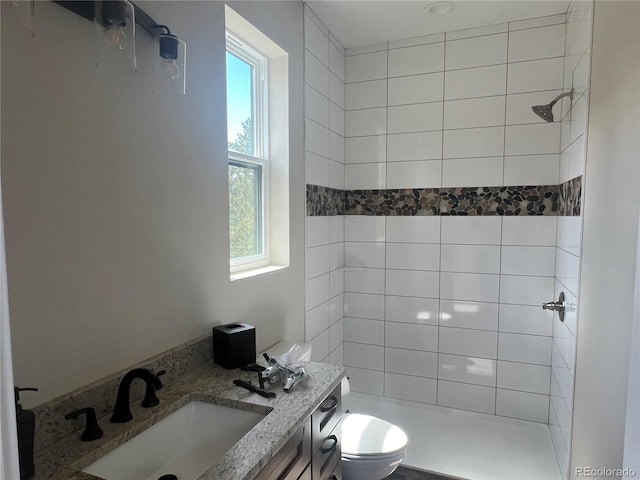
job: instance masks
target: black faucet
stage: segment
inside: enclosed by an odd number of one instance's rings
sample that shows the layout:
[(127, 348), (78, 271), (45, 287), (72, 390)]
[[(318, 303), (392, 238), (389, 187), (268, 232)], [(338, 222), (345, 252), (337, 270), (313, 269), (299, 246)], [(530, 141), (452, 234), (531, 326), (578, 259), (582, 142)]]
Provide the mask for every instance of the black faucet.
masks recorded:
[(145, 409), (159, 404), (159, 401), (154, 392), (164, 386), (158, 377), (166, 372), (162, 371), (155, 374), (146, 369), (138, 368), (130, 371), (123, 377), (118, 389), (116, 402), (113, 413), (110, 419), (111, 423), (124, 423), (129, 421), (133, 418), (130, 409), (130, 387), (133, 380), (137, 378), (144, 380), (146, 384), (146, 389), (145, 396), (141, 404)]

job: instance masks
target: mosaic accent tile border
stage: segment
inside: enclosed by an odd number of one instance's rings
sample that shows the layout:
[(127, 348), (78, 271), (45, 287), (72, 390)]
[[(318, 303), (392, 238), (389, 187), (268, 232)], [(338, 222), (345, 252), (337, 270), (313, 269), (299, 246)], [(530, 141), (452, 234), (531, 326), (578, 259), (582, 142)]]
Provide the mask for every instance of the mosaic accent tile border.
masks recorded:
[(340, 190), (312, 185), (307, 185), (307, 216), (345, 215), (400, 216), (458, 215), (463, 216), (495, 215), (542, 216), (580, 216), (581, 176), (559, 185), (487, 187), (428, 188), (371, 190)]

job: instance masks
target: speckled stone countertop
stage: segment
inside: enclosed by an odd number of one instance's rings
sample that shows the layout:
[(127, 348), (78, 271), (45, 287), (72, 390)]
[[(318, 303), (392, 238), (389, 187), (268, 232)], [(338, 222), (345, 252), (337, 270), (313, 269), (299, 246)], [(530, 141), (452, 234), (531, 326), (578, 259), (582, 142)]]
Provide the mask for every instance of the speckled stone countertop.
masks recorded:
[(255, 383), (255, 373), (236, 370), (229, 371), (210, 363), (196, 368), (187, 374), (169, 383), (156, 393), (161, 403), (154, 408), (144, 409), (137, 402), (131, 401), (133, 420), (123, 424), (110, 423), (108, 417), (100, 418), (99, 422), (105, 435), (96, 441), (81, 442), (77, 433), (67, 436), (47, 447), (36, 452), (36, 480), (95, 480), (99, 478), (80, 471), (87, 466), (191, 401), (202, 401), (262, 413), (266, 416), (206, 471), (198, 480), (252, 480), (294, 433), (322, 401), (340, 382), (345, 373), (344, 368), (328, 364), (310, 363), (305, 365), (307, 376), (289, 395), (276, 386), (271, 387), (277, 394), (276, 398), (267, 399), (236, 386), (232, 383), (237, 377)]

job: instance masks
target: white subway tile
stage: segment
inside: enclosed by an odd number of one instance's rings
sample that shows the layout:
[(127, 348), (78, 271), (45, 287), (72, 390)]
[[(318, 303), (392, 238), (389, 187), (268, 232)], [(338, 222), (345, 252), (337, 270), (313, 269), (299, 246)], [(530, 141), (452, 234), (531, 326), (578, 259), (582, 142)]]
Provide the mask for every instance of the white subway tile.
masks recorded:
[(386, 165), (383, 163), (373, 163), (371, 164), (359, 164), (345, 165), (345, 189), (382, 189), (386, 188)]
[(504, 388), (508, 389), (548, 395), (550, 382), (550, 367), (520, 363), (516, 363), (504, 361), (498, 361), (497, 384), (498, 388)]
[(564, 56), (565, 40), (565, 28), (564, 24), (529, 29), (517, 31), (512, 31), (509, 36), (508, 62), (514, 62)]
[(509, 31), (514, 31), (544, 26), (562, 24), (566, 23), (567, 19), (567, 15), (563, 13), (563, 14), (554, 15), (523, 20), (511, 22), (509, 24)]
[(466, 245), (450, 245), (444, 244), (441, 248), (441, 271), (449, 272), (468, 273), (485, 273), (496, 274), (500, 273), (500, 246)]
[(478, 385), (482, 385), (495, 387), (496, 383), (496, 360), (461, 356), (455, 355), (439, 354), (439, 366), (438, 377), (439, 379)]
[(553, 299), (554, 293), (553, 277), (515, 276), (502, 275), (500, 286), (500, 303), (524, 305), (540, 305)]
[[(329, 341), (330, 351), (334, 352), (334, 350), (342, 345), (344, 336), (343, 320), (341, 319), (334, 324), (330, 326), (329, 335)], [(343, 362), (343, 357), (339, 363), (342, 364)], [(344, 353), (341, 353), (342, 358)]]
[(489, 358), (493, 359), (497, 358), (497, 353), (498, 333), (489, 331), (465, 329), (466, 328), (455, 328), (441, 327), (439, 331), (439, 343), (438, 347), (440, 353), (463, 355), (482, 358)]
[(440, 243), (440, 227), (441, 217), (437, 216), (386, 216), (386, 222), (387, 242), (429, 243)]
[(346, 57), (346, 79), (347, 83), (387, 78), (387, 51), (378, 52), (351, 56)]
[(329, 186), (330, 182), (330, 169), (329, 164), (330, 160), (328, 158), (309, 152), (305, 152), (305, 183), (322, 186)]
[(446, 40), (449, 41), (468, 38), (490, 35), (507, 32), (508, 26), (506, 23), (501, 23), (487, 26), (471, 28), (449, 32), (446, 33)]
[(382, 371), (378, 371), (349, 367), (347, 369), (347, 374), (350, 380), (351, 390), (355, 392), (381, 396), (384, 394), (383, 388), (384, 384), (384, 374)]
[(392, 243), (388, 243), (386, 247), (386, 268), (394, 269), (417, 270), (438, 270), (440, 261), (440, 246), (436, 244), (430, 244)]
[(305, 89), (305, 116), (313, 120), (323, 126), (329, 128), (329, 99), (321, 94), (313, 88), (306, 84)]
[(344, 363), (346, 366), (376, 370), (380, 371), (384, 370), (384, 347), (350, 342), (344, 342)]
[(507, 96), (506, 113), (506, 124), (510, 125), (540, 123), (544, 123), (545, 121), (532, 112), (532, 106), (549, 104), (548, 103), (560, 94), (563, 90), (546, 91), (529, 93), (513, 94)]
[(440, 325), (446, 327), (455, 327), (494, 331), (498, 331), (498, 305), (491, 303), (484, 303), (444, 300), (440, 300)]
[(344, 137), (345, 122), (344, 124), (344, 110), (337, 105), (332, 102), (329, 102), (329, 126), (330, 130)]
[(329, 64), (329, 43), (328, 38), (324, 32), (305, 14), (304, 23), (304, 32), (305, 48), (312, 53), (324, 64), (328, 66)]
[(329, 63), (330, 71), (334, 74), (343, 82), (345, 81), (346, 77), (346, 73), (345, 56), (340, 49), (333, 44), (334, 43), (329, 43)]
[(330, 268), (329, 245), (325, 245), (316, 247), (307, 248), (305, 252), (305, 278), (308, 279), (316, 277), (323, 274), (328, 273)]
[(389, 77), (395, 77), (437, 72), (444, 70), (444, 42), (396, 49), (388, 51), (388, 73)]
[(570, 217), (566, 216), (558, 217), (557, 247), (575, 255), (580, 255), (581, 228), (581, 217), (575, 216)]
[(385, 238), (385, 217), (355, 216), (345, 216), (344, 222), (345, 224), (345, 241), (349, 242), (353, 241), (368, 242), (384, 242)]
[(348, 137), (386, 134), (386, 108), (374, 108), (372, 109), (358, 110), (345, 112), (345, 135)]
[(352, 56), (372, 53), (377, 52), (383, 52), (387, 50), (387, 43), (385, 42), (376, 44), (363, 46), (346, 48), (345, 52), (346, 56)]
[(580, 260), (578, 256), (567, 252), (561, 249), (556, 249), (556, 276), (559, 282), (574, 295), (577, 295), (578, 291), (579, 272)]
[(460, 40), (448, 41), (446, 47), (446, 54), (445, 63), (447, 71), (448, 70), (507, 63), (507, 33), (497, 34)]
[(329, 243), (329, 217), (319, 216), (306, 216), (306, 248), (322, 245), (325, 245)]
[(312, 348), (311, 361), (318, 362), (322, 361), (328, 356), (330, 352), (329, 347), (329, 328), (310, 340)]
[(418, 160), (430, 160), (442, 158), (442, 131), (435, 132), (423, 132), (417, 133), (395, 134), (387, 136), (387, 162)]
[(512, 186), (523, 185), (557, 185), (558, 181), (560, 158), (558, 154), (551, 154), (549, 155), (537, 155), (507, 156), (504, 160), (504, 185)]
[(438, 299), (394, 296), (386, 296), (385, 303), (385, 320), (389, 322), (397, 322), (438, 325)]
[(552, 59), (537, 60), (510, 64), (509, 66), (507, 80), (507, 93), (511, 94), (516, 93), (533, 92), (547, 90), (557, 90), (562, 88), (563, 84), (564, 58), (554, 58)]
[(373, 345), (384, 345), (384, 322), (376, 320), (364, 319), (345, 317), (344, 320), (344, 341), (368, 344)]
[(438, 326), (387, 322), (385, 329), (385, 343), (386, 347), (403, 348), (405, 349), (438, 352)]
[(442, 129), (443, 107), (443, 102), (428, 103), (389, 107), (388, 110), (388, 133), (405, 133), (440, 130)]
[(308, 119), (305, 122), (305, 150), (328, 158), (330, 153), (329, 146), (329, 129)]
[(385, 396), (393, 398), (435, 405), (436, 403), (437, 381), (434, 379), (395, 374), (393, 373), (386, 373), (384, 378), (385, 384)]
[(385, 371), (388, 372), (422, 377), (437, 378), (437, 353), (412, 350), (406, 350), (394, 348), (385, 348)]
[(359, 270), (348, 270), (344, 272), (345, 286), (345, 292), (352, 293), (384, 294), (385, 286), (385, 269), (361, 269)]
[(443, 161), (442, 183), (442, 187), (498, 186), (502, 185), (503, 173), (503, 157), (483, 157), (481, 158), (447, 159)]
[(388, 48), (391, 50), (393, 49), (409, 47), (420, 45), (424, 45), (429, 44), (443, 42), (445, 41), (445, 33), (436, 34), (416, 37), (394, 41), (389, 42)]
[(442, 219), (442, 243), (457, 244), (486, 245), (500, 245), (502, 219), (498, 217), (481, 216), (471, 217), (443, 216)]
[(433, 298), (438, 298), (438, 289), (439, 281), (437, 272), (428, 271), (394, 270), (386, 269), (386, 294), (391, 295), (420, 297)]
[(547, 276), (554, 276), (555, 266), (555, 247), (510, 246), (502, 246), (501, 269), (501, 274), (520, 275)]
[(433, 73), (428, 74), (394, 78), (388, 80), (388, 105), (399, 105), (443, 101), (444, 73)]
[(329, 165), (329, 187), (336, 189), (344, 190), (345, 186), (345, 168), (344, 164), (337, 161), (330, 160)]
[(393, 162), (387, 164), (387, 179), (386, 188), (421, 188), (440, 187), (441, 183), (441, 176), (442, 160), (425, 160), (423, 161), (411, 161)]
[(502, 156), (504, 151), (504, 143), (505, 127), (488, 127), (486, 128), (478, 128), (459, 130), (447, 130), (444, 132), (443, 147), (443, 158), (449, 158), (491, 157)]
[(344, 315), (350, 317), (365, 318), (383, 320), (384, 318), (384, 296), (380, 295), (357, 294), (349, 293), (344, 293)]
[(438, 405), (446, 407), (489, 414), (495, 413), (495, 388), (490, 387), (438, 380)]
[(306, 281), (305, 293), (306, 301), (306, 309), (309, 310), (329, 300), (330, 296), (329, 279), (329, 273), (307, 280)]
[(551, 154), (559, 153), (560, 149), (560, 124), (556, 123), (547, 123), (543, 124), (519, 125), (506, 126), (505, 141), (505, 155)]
[(366, 163), (373, 163), (386, 162), (386, 145), (387, 139), (386, 135), (381, 135), (377, 136), (371, 136), (348, 138), (345, 139), (345, 161), (347, 164)]
[(547, 336), (540, 336), (505, 333), (500, 333), (499, 340), (498, 359), (516, 362), (551, 366), (552, 338)]
[(330, 216), (329, 219), (330, 243), (343, 242), (344, 240), (344, 216)]
[(504, 305), (500, 305), (499, 313), (500, 317), (499, 328), (501, 332), (519, 333), (533, 335), (551, 336), (552, 332), (553, 313), (548, 311), (543, 310), (538, 306)]
[(453, 100), (444, 102), (444, 129), (450, 129), (496, 126), (501, 126), (505, 124), (505, 96), (496, 96), (461, 100)]
[(332, 131), (329, 131), (329, 158), (334, 161), (339, 163), (344, 164), (344, 137)]
[(557, 218), (553, 216), (511, 216), (503, 218), (502, 235), (502, 245), (555, 246), (556, 238), (556, 234)]
[(329, 308), (329, 302), (325, 302), (320, 305), (306, 312), (305, 319), (305, 341), (308, 341), (315, 337), (325, 330), (330, 327)]
[(498, 303), (500, 275), (456, 273), (441, 272), (440, 277), (440, 299), (461, 300)]
[(344, 315), (344, 295), (340, 294), (330, 300), (330, 321), (331, 325), (336, 324)]
[(499, 95), (504, 95), (506, 92), (506, 79), (507, 69), (506, 65), (491, 66), (445, 72), (445, 100), (459, 99)]
[(384, 107), (387, 103), (387, 79), (352, 83), (345, 85), (345, 110), (353, 110), (377, 107)]
[[(336, 270), (330, 272), (330, 298), (334, 298), (344, 292), (344, 274), (342, 270)], [(331, 247), (334, 248), (333, 244)]]
[(325, 96), (330, 97), (329, 81), (330, 74), (329, 69), (318, 60), (314, 55), (309, 52), (305, 52), (305, 82), (313, 87)]
[(345, 242), (345, 266), (351, 267), (385, 268), (385, 243), (361, 242)]
[(496, 415), (537, 422), (545, 424), (548, 423), (549, 401), (549, 396), (502, 389), (498, 389), (496, 399)]

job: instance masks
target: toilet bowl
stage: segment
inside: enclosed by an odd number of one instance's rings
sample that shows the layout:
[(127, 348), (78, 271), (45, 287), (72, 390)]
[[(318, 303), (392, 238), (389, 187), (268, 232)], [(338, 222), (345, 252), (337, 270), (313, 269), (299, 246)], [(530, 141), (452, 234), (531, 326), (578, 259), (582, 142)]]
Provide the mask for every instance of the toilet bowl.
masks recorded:
[(346, 414), (342, 422), (342, 471), (344, 480), (381, 480), (392, 474), (403, 460), (405, 455), (408, 439), (404, 431), (398, 427), (382, 419), (367, 415), (353, 413)]

